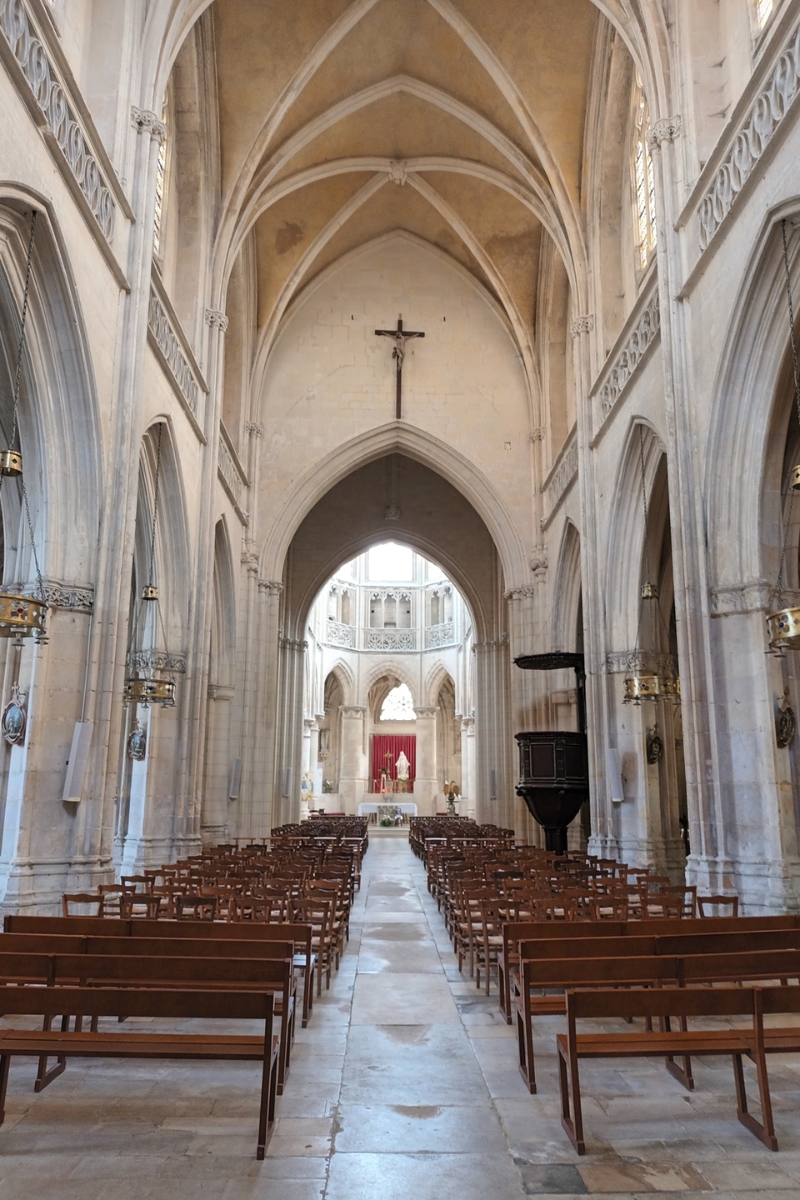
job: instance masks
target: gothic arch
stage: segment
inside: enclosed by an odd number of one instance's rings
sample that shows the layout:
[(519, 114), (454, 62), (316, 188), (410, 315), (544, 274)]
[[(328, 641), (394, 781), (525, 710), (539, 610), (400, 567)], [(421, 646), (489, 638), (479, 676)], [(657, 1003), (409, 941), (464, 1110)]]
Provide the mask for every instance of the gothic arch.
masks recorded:
[(233, 615), (236, 611), (236, 594), (231, 543), (225, 516), (216, 523), (214, 540), (213, 591), (213, 606), (210, 669), (210, 683), (231, 687), (235, 678), (236, 630)]
[(424, 702), (425, 706), (435, 706), (442, 686), (446, 680), (450, 679), (455, 689), (455, 682), (451, 673), (441, 661), (437, 660), (431, 667), (426, 676), (423, 690)]
[(159, 426), (163, 426), (159, 478), (159, 494), (155, 544), (154, 583), (158, 586), (161, 609), (171, 650), (177, 651), (185, 648), (189, 622), (190, 599), (185, 582), (191, 578), (191, 558), (185, 494), (181, 469), (170, 418), (163, 414), (149, 426), (142, 440), (136, 532), (136, 572), (139, 586), (147, 580), (140, 578), (142, 570), (148, 571), (154, 500)]
[(395, 658), (388, 660), (382, 660), (370, 666), (364, 677), (363, 692), (365, 699), (369, 696), (375, 686), (384, 678), (391, 680), (391, 684), (386, 693), (401, 684), (405, 684), (411, 693), (415, 704), (420, 703), (419, 694), (419, 681), (399, 658)]
[(553, 610), (552, 646), (555, 650), (574, 651), (578, 624), (582, 588), (580, 535), (575, 525), (568, 519), (563, 532), (556, 571)]
[(780, 377), (786, 365), (789, 338), (784, 264), (780, 222), (785, 216), (792, 279), (800, 274), (800, 236), (790, 223), (800, 212), (800, 198), (794, 197), (766, 216), (745, 272), (720, 362), (709, 431), (705, 491), (709, 536), (708, 561), (709, 582), (711, 589), (763, 588), (765, 582), (777, 578), (778, 551), (764, 548), (764, 530), (768, 524), (782, 522), (780, 493), (783, 451), (790, 411), (781, 401)]
[[(61, 234), (48, 205), (38, 197), (13, 186), (0, 187), (0, 317), (5, 369), (12, 380), (15, 366), (32, 206), (38, 210), (19, 413), (20, 435), (26, 466), (26, 483), (37, 540), (45, 554), (40, 560), (43, 573), (54, 580), (84, 583), (94, 575), (103, 467), (97, 395), (81, 309)], [(64, 536), (47, 536), (47, 512), (69, 515)], [(24, 561), (18, 565), (20, 577), (28, 575), (33, 565)]]
[(631, 420), (613, 492), (615, 499), (610, 516), (605, 590), (608, 643), (615, 651), (633, 649), (637, 639), (645, 530), (642, 496), (642, 482), (640, 430), (644, 437), (644, 466), (645, 488), (649, 505), (660, 464), (665, 453), (664, 443), (654, 428), (644, 418), (636, 417)]
[(351, 705), (355, 703), (355, 678), (348, 664), (342, 659), (337, 659), (327, 673), (323, 685), (323, 689), (330, 675), (335, 676), (339, 683), (345, 705)]

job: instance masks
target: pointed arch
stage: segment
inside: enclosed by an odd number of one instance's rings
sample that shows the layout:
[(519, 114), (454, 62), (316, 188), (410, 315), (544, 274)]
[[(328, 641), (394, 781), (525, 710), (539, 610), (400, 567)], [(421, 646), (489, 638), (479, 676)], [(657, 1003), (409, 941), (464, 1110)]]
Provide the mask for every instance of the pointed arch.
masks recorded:
[(665, 453), (665, 444), (655, 428), (643, 417), (632, 417), (628, 430), (614, 488), (615, 502), (610, 516), (605, 587), (608, 645), (615, 650), (630, 650), (636, 645), (639, 615), (643, 556), (645, 541), (645, 527), (642, 497), (642, 455), (644, 459), (644, 484), (649, 506), (658, 471)]
[(582, 596), (581, 547), (580, 535), (575, 525), (568, 519), (563, 532), (556, 571), (552, 621), (552, 645), (555, 650), (574, 652)]
[(335, 676), (341, 689), (344, 704), (349, 705), (354, 704), (355, 688), (355, 678), (351, 669), (344, 659), (338, 658), (333, 664), (327, 673), (322, 685), (324, 689), (330, 676)]

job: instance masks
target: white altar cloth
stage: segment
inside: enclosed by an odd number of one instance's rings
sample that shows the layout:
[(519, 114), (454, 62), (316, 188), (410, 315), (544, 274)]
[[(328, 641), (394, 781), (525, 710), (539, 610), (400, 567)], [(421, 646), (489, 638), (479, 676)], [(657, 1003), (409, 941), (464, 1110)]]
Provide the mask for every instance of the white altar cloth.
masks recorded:
[(404, 814), (417, 816), (417, 807), (416, 803), (403, 802), (395, 801), (392, 796), (387, 795), (387, 798), (379, 803), (367, 802), (363, 802), (358, 805), (358, 816), (377, 814), (379, 808), (388, 807), (393, 808)]

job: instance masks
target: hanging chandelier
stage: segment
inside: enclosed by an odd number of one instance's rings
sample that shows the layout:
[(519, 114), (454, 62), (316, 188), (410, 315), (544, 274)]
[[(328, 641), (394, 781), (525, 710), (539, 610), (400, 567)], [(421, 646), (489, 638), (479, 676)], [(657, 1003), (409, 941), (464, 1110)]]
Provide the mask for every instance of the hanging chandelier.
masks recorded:
[(643, 701), (657, 702), (661, 697), (678, 701), (680, 697), (680, 679), (667, 668), (659, 670), (665, 666), (667, 660), (644, 654), (640, 649), (642, 620), (645, 605), (655, 605), (662, 625), (666, 628), (660, 604), (658, 585), (651, 582), (647, 499), (644, 454), (644, 429), (640, 422), (639, 429), (640, 469), (642, 502), (644, 522), (644, 552), (645, 580), (640, 589), (639, 623), (637, 629), (637, 646), (631, 659), (631, 673), (624, 678), (623, 703), (640, 706)]
[[(30, 228), (13, 393), (11, 437), (7, 439), (7, 448), (0, 451), (0, 490), (6, 478), (19, 478), (26, 521), (36, 575), (36, 589), (32, 596), (0, 590), (0, 638), (14, 638), (17, 645), (22, 645), (22, 640), (28, 638), (38, 643), (46, 640), (47, 602), (39, 562), (27, 492), (22, 474), (22, 457), (19, 445), (18, 412), (20, 387), (24, 352), (37, 212), (32, 210)], [(6, 431), (0, 427), (4, 437)]]
[[(157, 586), (152, 582), (155, 578), (155, 544), (159, 497), (163, 425), (161, 421), (158, 429), (153, 509), (149, 555), (150, 581), (143, 587), (137, 602), (131, 629), (127, 659), (127, 671), (124, 688), (123, 705), (136, 704), (146, 707), (156, 704), (164, 708), (174, 707), (176, 687), (174, 673), (177, 664), (169, 652)], [(145, 640), (151, 640), (152, 648), (144, 650)], [(159, 639), (163, 648), (158, 647)]]
[[(800, 488), (800, 464), (796, 464), (791, 471), (789, 497), (784, 520), (780, 562), (776, 585), (771, 597), (773, 609), (766, 617), (768, 629), (770, 651), (780, 654), (786, 649), (800, 649), (800, 607), (783, 607), (784, 594), (784, 575), (795, 494)], [(789, 263), (786, 223), (784, 218), (781, 223), (783, 254), (792, 358), (796, 409), (800, 421), (800, 371)]]

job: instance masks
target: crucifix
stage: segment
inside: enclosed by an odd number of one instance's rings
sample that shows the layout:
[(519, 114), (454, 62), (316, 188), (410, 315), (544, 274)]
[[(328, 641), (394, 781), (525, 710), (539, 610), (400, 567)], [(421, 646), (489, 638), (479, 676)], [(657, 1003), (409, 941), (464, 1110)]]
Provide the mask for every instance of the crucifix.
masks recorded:
[(402, 316), (399, 316), (396, 330), (375, 330), (376, 336), (386, 336), (394, 339), (395, 345), (392, 356), (396, 362), (396, 419), (401, 419), (402, 413), (402, 376), (403, 362), (405, 355), (405, 344), (407, 340), (415, 338), (424, 338), (424, 332), (404, 331)]

